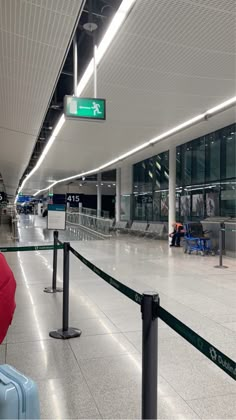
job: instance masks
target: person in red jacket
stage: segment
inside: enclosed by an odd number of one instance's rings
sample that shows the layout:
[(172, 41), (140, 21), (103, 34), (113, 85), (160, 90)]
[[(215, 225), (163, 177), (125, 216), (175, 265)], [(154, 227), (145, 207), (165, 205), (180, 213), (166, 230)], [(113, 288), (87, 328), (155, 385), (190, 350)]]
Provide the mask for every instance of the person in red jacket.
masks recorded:
[(170, 233), (169, 237), (173, 238), (172, 239), (170, 246), (171, 247), (180, 247), (180, 243), (181, 237), (184, 237), (184, 228), (182, 224), (183, 223), (179, 223), (174, 222), (172, 225), (173, 229), (174, 229), (172, 233)]
[(13, 274), (4, 256), (0, 252), (0, 344), (2, 343), (7, 333), (9, 327), (12, 321), (16, 305), (15, 300), (16, 282)]

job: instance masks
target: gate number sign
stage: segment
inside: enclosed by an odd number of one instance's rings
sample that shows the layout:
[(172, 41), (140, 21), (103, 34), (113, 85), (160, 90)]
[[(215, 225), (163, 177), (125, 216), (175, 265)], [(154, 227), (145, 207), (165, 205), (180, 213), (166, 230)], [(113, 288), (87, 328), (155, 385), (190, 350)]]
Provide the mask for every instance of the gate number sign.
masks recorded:
[(67, 194), (67, 202), (72, 203), (79, 203), (80, 199), (80, 198), (78, 194)]

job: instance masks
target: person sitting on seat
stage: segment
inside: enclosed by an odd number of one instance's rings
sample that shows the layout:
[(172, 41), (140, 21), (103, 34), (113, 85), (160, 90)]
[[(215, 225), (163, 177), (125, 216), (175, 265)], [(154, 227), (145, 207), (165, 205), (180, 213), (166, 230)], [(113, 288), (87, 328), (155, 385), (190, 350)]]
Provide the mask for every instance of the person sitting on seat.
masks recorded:
[(172, 233), (169, 234), (169, 237), (173, 238), (172, 239), (170, 246), (171, 247), (180, 247), (180, 241), (181, 237), (184, 237), (184, 229), (182, 224), (174, 222), (172, 225), (173, 229), (174, 229)]
[(16, 282), (13, 274), (4, 256), (0, 252), (0, 344), (2, 343), (7, 333), (9, 327), (12, 321), (16, 305), (15, 300)]

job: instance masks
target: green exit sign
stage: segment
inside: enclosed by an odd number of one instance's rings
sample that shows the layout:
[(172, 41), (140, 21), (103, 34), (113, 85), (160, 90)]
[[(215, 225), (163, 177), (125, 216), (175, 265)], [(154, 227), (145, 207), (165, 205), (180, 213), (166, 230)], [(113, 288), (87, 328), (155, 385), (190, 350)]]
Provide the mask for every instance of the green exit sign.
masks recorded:
[(105, 99), (93, 98), (86, 98), (71, 96), (65, 96), (64, 101), (64, 113), (67, 118), (74, 118), (85, 119), (105, 121), (106, 117), (106, 103)]

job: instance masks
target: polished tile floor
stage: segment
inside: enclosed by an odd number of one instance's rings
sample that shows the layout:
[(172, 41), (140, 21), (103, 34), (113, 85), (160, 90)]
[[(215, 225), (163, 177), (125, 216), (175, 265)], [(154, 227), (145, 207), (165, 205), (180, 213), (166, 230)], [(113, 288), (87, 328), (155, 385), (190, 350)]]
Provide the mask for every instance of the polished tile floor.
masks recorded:
[[(61, 327), (62, 294), (51, 295), (43, 293), (44, 287), (50, 285), (52, 273), (52, 253), (48, 251), (38, 252), (5, 254), (17, 280), (17, 307), (13, 323), (4, 344), (0, 346), (0, 362), (11, 364), (37, 381), (39, 387), (42, 418), (71, 419), (93, 419), (97, 418), (116, 419), (140, 419), (141, 393), (141, 318), (139, 306), (131, 301), (100, 279), (72, 255), (70, 270), (70, 325), (82, 329), (82, 337), (63, 342), (51, 339), (48, 335), (49, 331)], [(121, 236), (103, 241), (78, 241), (78, 236), (66, 231), (61, 239), (73, 241), (73, 246), (87, 258), (115, 278), (140, 292), (151, 290), (158, 291), (163, 306), (230, 357), (236, 360), (236, 260), (225, 258), (226, 270), (216, 269), (217, 257), (203, 257), (183, 254), (182, 249), (170, 249), (165, 242), (126, 236)], [(159, 320), (158, 415), (160, 419), (236, 419), (236, 386), (234, 381)], [(52, 239), (45, 229), (45, 220), (37, 217), (20, 218), (20, 236), (22, 243), (44, 243)], [(0, 230), (0, 245), (10, 244), (10, 238), (5, 231)], [(62, 254), (59, 250), (58, 285), (62, 284)]]

